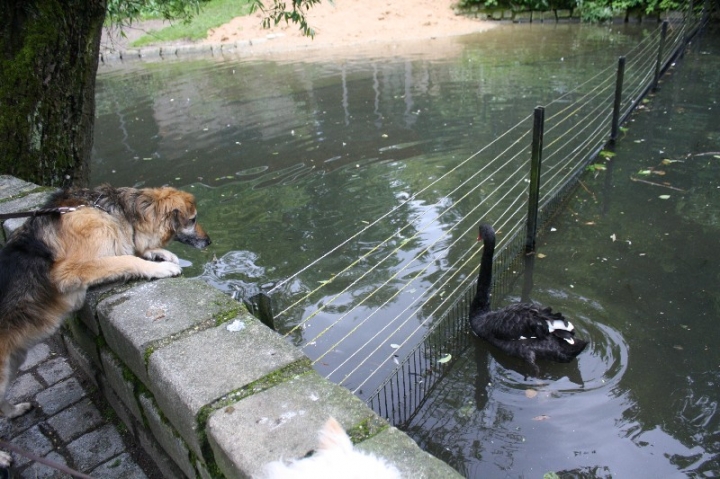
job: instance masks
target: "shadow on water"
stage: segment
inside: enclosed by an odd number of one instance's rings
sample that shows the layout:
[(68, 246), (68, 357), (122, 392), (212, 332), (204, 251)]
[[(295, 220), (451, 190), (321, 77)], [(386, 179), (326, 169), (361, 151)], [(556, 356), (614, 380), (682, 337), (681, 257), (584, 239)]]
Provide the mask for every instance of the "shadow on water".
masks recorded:
[[(274, 298), (280, 310), (323, 283), (327, 291), (297, 303), (279, 326), (287, 332), (334, 297), (333, 303), (290, 337), (311, 356), (318, 353), (306, 339), (333, 326), (359, 296), (385, 283), (383, 290), (319, 340), (331, 343), (365, 320), (373, 334), (458, 257), (453, 217), (429, 225), (425, 215), (453, 204), (452, 191), (480, 165), (454, 171), (453, 167), (531, 113), (533, 108), (558, 97), (609, 64), (647, 32), (644, 27), (532, 26), (505, 27), (481, 36), (424, 45), (416, 54), (305, 62), (215, 60), (105, 67), (98, 79), (98, 111), (92, 181), (126, 185), (173, 185), (192, 191), (197, 197), (201, 221), (214, 239), (209, 251), (174, 250), (193, 264), (184, 270), (240, 298), (274, 286), (322, 256), (323, 260), (285, 284)], [(716, 28), (697, 40), (651, 102), (632, 118), (608, 169), (587, 174), (566, 207), (540, 239), (531, 298), (565, 313), (592, 343), (576, 363), (541, 366), (541, 377), (533, 378), (525, 366), (477, 343), (437, 388), (407, 429), (421, 445), (470, 477), (539, 477), (552, 470), (562, 477), (716, 477), (720, 467), (720, 438), (717, 411), (720, 357), (718, 353), (720, 189), (720, 149), (720, 35)], [(356, 335), (342, 347), (332, 348), (315, 367), (327, 373), (355, 351), (365, 355), (366, 338)], [(408, 261), (430, 245), (426, 271)], [(408, 207), (388, 215), (375, 229), (364, 227), (405, 201)], [(495, 186), (491, 181), (469, 199), (476, 204)], [(468, 264), (455, 277), (461, 283), (476, 270)], [(417, 286), (402, 288), (417, 273), (422, 273)], [(388, 257), (377, 250), (378, 244), (397, 252)], [(440, 56), (422, 53), (443, 46)], [(412, 327), (427, 319), (421, 310)], [(431, 183), (453, 170), (442, 182)]]

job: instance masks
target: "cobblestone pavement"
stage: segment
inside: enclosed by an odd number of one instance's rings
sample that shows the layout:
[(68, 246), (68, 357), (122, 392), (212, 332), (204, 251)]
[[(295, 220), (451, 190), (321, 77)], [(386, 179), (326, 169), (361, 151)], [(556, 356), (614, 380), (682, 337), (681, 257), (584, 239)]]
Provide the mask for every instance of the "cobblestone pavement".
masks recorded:
[[(8, 393), (8, 398), (12, 403), (30, 401), (34, 407), (23, 416), (10, 420), (0, 416), (0, 438), (22, 449), (89, 475), (96, 479), (157, 479), (162, 477), (148, 456), (124, 432), (123, 427), (108, 404), (104, 403), (95, 386), (74, 370), (66, 355), (60, 339), (56, 337), (31, 349)], [(13, 463), (10, 477), (28, 479), (70, 478), (71, 476), (13, 453)], [(0, 478), (7, 477), (7, 471), (0, 470)]]

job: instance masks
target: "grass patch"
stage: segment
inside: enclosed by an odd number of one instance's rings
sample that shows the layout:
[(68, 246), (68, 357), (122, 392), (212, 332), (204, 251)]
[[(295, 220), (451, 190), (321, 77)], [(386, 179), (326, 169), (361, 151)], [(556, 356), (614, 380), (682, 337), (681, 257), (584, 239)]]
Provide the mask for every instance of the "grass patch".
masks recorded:
[(132, 43), (132, 47), (140, 47), (160, 42), (167, 42), (179, 40), (199, 40), (207, 37), (207, 31), (229, 22), (234, 17), (250, 14), (251, 0), (212, 0), (204, 4), (199, 13), (188, 23), (178, 21), (172, 25), (156, 31), (152, 29), (145, 35)]

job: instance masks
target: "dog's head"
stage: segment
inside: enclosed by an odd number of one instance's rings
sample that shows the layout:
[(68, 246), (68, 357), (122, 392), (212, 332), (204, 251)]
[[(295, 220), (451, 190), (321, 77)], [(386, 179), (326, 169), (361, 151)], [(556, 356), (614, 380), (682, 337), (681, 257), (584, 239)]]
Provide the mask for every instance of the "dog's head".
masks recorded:
[(197, 221), (197, 212), (194, 197), (189, 193), (168, 187), (150, 189), (143, 189), (138, 197), (138, 205), (144, 219), (146, 227), (155, 228), (161, 246), (165, 245), (174, 239), (182, 243), (201, 249), (211, 244), (211, 240)]

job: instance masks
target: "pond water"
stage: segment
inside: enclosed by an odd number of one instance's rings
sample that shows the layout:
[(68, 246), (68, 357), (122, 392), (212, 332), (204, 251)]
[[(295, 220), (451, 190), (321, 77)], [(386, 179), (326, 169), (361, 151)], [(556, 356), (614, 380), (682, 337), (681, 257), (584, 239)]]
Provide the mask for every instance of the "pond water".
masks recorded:
[[(214, 240), (206, 252), (173, 245), (173, 251), (193, 264), (183, 271), (240, 298), (271, 288), (280, 328), (314, 360), (316, 368), (341, 384), (353, 360), (333, 378), (331, 373), (366, 344), (387, 320), (405, 310), (420, 290), (434, 291), (432, 277), (459, 256), (458, 248), (474, 248), (474, 237), (456, 247), (454, 240), (469, 233), (455, 230), (447, 241), (436, 241), (455, 226), (451, 219), (422, 225), (425, 212), (453, 206), (457, 186), (480, 166), (462, 161), (530, 114), (535, 105), (549, 103), (610, 64), (656, 26), (535, 25), (508, 25), (479, 35), (417, 43), (399, 49), (349, 50), (330, 58), (308, 54), (300, 60), (217, 59), (102, 66), (98, 80), (98, 113), (91, 183), (146, 186), (171, 185), (191, 191), (198, 200), (201, 222)], [(575, 365), (543, 367), (540, 379), (525, 378), (522, 366), (490, 354), (483, 343), (456, 365), (408, 429), (420, 444), (470, 477), (534, 477), (549, 471), (574, 470), (574, 477), (649, 476), (669, 477), (718, 470), (717, 376), (720, 365), (713, 322), (718, 318), (718, 262), (713, 255), (718, 230), (718, 158), (688, 155), (720, 150), (718, 32), (710, 32), (696, 44), (645, 110), (634, 117), (609, 168), (585, 179), (575, 198), (554, 222), (555, 231), (543, 237), (532, 297), (569, 314), (593, 344)], [(411, 324), (395, 333), (400, 337), (426, 325), (433, 315), (420, 310)], [(454, 282), (464, 283), (478, 265), (460, 266)], [(358, 309), (358, 298), (382, 285), (384, 290)], [(423, 235), (410, 241), (401, 228), (409, 222)], [(679, 191), (629, 179), (668, 183)], [(421, 251), (428, 257), (424, 264), (409, 263)], [(368, 375), (378, 364), (364, 364)], [(653, 166), (657, 173), (637, 174)]]
[(564, 211), (551, 222), (551, 229), (542, 238), (538, 251), (546, 256), (536, 261), (532, 298), (564, 312), (592, 342), (575, 364), (542, 366), (540, 378), (526, 377), (529, 368), (489, 351), (487, 346), (478, 342), (441, 383), (408, 428), (411, 434), (424, 448), (451, 463), (469, 478), (538, 477), (553, 471), (561, 477), (608, 478), (718, 477), (720, 470), (720, 419), (717, 413), (720, 379), (720, 261), (717, 254), (720, 223), (720, 31), (716, 27), (694, 42), (688, 53), (662, 85), (657, 95), (633, 116), (605, 171), (587, 172)]

